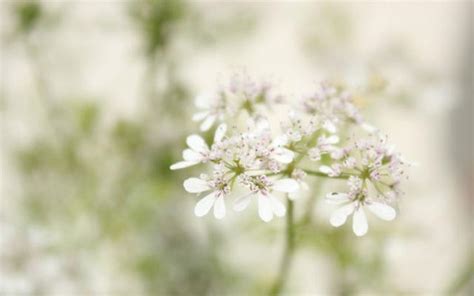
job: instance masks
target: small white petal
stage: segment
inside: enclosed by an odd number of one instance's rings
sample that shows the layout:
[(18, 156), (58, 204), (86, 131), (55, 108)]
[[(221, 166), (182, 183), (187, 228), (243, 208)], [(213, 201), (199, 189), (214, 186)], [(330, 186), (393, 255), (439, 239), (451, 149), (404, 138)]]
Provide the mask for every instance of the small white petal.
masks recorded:
[(332, 122), (328, 120), (323, 123), (323, 128), (330, 132), (330, 133), (334, 133), (338, 130), (337, 129), (333, 122)]
[(213, 101), (214, 97), (214, 96), (208, 93), (209, 94), (202, 94), (198, 95), (195, 99), (195, 106), (201, 109), (206, 109), (210, 107), (210, 102)]
[(217, 127), (217, 128), (215, 132), (214, 141), (214, 143), (218, 142), (222, 142), (221, 141), (225, 134), (227, 130), (227, 126), (224, 122)]
[(339, 137), (337, 135), (333, 135), (331, 136), (326, 139), (326, 143), (329, 144), (337, 144), (339, 141)]
[(210, 115), (204, 120), (200, 126), (200, 130), (202, 131), (206, 131), (210, 129), (210, 128), (214, 123), (217, 118), (215, 115)]
[(326, 174), (330, 174), (334, 171), (333, 170), (331, 167), (324, 165), (319, 167), (319, 171)]
[(272, 210), (275, 215), (279, 217), (283, 217), (286, 213), (286, 209), (284, 205), (275, 197), (271, 195), (268, 196), (271, 206), (272, 206)]
[(287, 144), (288, 143), (288, 139), (286, 135), (281, 135), (277, 137), (272, 141), (272, 146), (277, 147), (281, 147)]
[(326, 202), (330, 204), (341, 204), (350, 201), (350, 198), (348, 194), (346, 193), (331, 192), (326, 195)]
[(185, 149), (182, 154), (184, 160), (192, 162), (200, 162), (203, 158), (203, 157), (200, 153), (190, 149)]
[(225, 218), (226, 211), (224, 199), (224, 196), (222, 195), (218, 197), (214, 204), (214, 215), (216, 219), (222, 219), (224, 216)]
[(194, 212), (196, 216), (201, 217), (205, 215), (209, 212), (215, 201), (216, 200), (217, 192), (212, 192), (200, 200), (196, 205), (194, 209)]
[(234, 207), (233, 207), (235, 211), (241, 211), (247, 208), (251, 200), (251, 197), (252, 193), (248, 194), (238, 198), (234, 203)]
[(361, 206), (354, 212), (353, 219), (353, 229), (354, 233), (358, 236), (362, 236), (366, 234), (368, 230), (368, 226), (367, 219), (362, 206)]
[(202, 137), (198, 135), (194, 134), (189, 136), (188, 136), (186, 140), (187, 145), (193, 150), (197, 152), (207, 152), (209, 149), (208, 145), (206, 143)]
[(288, 179), (282, 179), (275, 181), (273, 186), (273, 190), (283, 192), (292, 193), (290, 192), (295, 192), (299, 190), (299, 185), (297, 181), (296, 180), (287, 178)]
[(207, 117), (209, 113), (208, 111), (202, 111), (204, 112), (199, 112), (193, 115), (192, 118), (193, 121), (200, 121)]
[(330, 224), (335, 227), (338, 227), (342, 225), (346, 222), (348, 216), (353, 212), (356, 205), (355, 203), (350, 203), (338, 209), (333, 212), (330, 218)]
[(367, 205), (367, 206), (371, 212), (381, 219), (388, 221), (394, 220), (396, 216), (396, 212), (395, 209), (394, 209), (388, 205), (382, 203), (376, 202), (372, 202), (368, 204)]
[(367, 123), (362, 123), (361, 125), (362, 129), (363, 129), (368, 132), (370, 133), (374, 133), (378, 131), (378, 129), (372, 125)]
[(198, 193), (206, 191), (211, 189), (208, 183), (202, 179), (196, 178), (192, 178), (186, 179), (183, 184), (186, 191), (190, 193)]
[(284, 148), (279, 148), (281, 149), (277, 149), (273, 155), (272, 153), (272, 156), (275, 160), (284, 164), (287, 164), (292, 162), (294, 157), (294, 152), (288, 149)]
[(200, 162), (190, 161), (180, 161), (182, 162), (178, 162), (170, 166), (171, 171), (172, 170), (176, 170), (192, 166), (197, 164)]
[(272, 206), (271, 204), (268, 196), (259, 195), (257, 198), (258, 202), (258, 212), (260, 217), (264, 222), (268, 222), (272, 220), (273, 218), (273, 213)]

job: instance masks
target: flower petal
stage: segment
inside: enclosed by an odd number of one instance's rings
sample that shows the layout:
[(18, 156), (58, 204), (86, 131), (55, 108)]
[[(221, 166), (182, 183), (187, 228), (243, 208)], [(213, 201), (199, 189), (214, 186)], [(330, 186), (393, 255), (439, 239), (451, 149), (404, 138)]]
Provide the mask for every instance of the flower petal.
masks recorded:
[(287, 144), (288, 143), (288, 139), (286, 135), (282, 135), (278, 136), (273, 140), (271, 145), (275, 147), (281, 147)]
[(221, 219), (225, 217), (226, 211), (224, 199), (224, 195), (220, 195), (217, 199), (214, 204), (214, 215), (216, 219)]
[(207, 117), (209, 113), (208, 111), (205, 111), (196, 113), (192, 116), (192, 120), (195, 121), (200, 121)]
[(268, 196), (260, 195), (257, 197), (258, 203), (258, 212), (260, 217), (264, 222), (268, 222), (272, 220), (273, 218), (273, 213), (272, 206), (271, 204)]
[(171, 171), (172, 170), (176, 170), (192, 166), (197, 164), (200, 162), (190, 161), (180, 161), (170, 166)]
[(337, 144), (339, 141), (339, 137), (336, 135), (331, 135), (330, 137), (326, 138), (326, 142), (324, 143), (329, 144)]
[(353, 219), (353, 229), (354, 233), (358, 236), (362, 236), (366, 234), (368, 230), (368, 224), (366, 216), (362, 206), (361, 206), (354, 212)]
[(322, 166), (320, 166), (319, 169), (320, 172), (324, 173), (329, 175), (330, 174), (334, 171), (333, 170), (331, 167), (324, 165)]
[(367, 206), (371, 212), (381, 219), (388, 221), (394, 220), (396, 216), (396, 212), (393, 208), (386, 204), (378, 202), (371, 202), (367, 204)]
[(234, 203), (233, 209), (236, 211), (241, 211), (247, 208), (251, 200), (252, 193), (250, 193), (248, 194), (238, 198)]
[(271, 195), (268, 196), (268, 197), (274, 214), (279, 217), (283, 217), (286, 213), (286, 209), (284, 205), (275, 197)]
[(330, 224), (335, 227), (338, 227), (342, 225), (346, 222), (348, 216), (353, 212), (356, 205), (355, 203), (350, 203), (338, 209), (333, 212), (330, 218)]
[(194, 134), (189, 136), (188, 136), (186, 140), (187, 145), (192, 149), (197, 152), (207, 152), (209, 149), (208, 145), (206, 143), (202, 137), (198, 135)]
[(297, 181), (293, 179), (288, 178), (286, 179), (282, 179), (275, 181), (274, 185), (273, 186), (273, 190), (283, 192), (292, 193), (290, 192), (295, 192), (299, 190), (299, 185)]
[(214, 143), (218, 142), (222, 142), (221, 141), (225, 134), (227, 130), (227, 125), (225, 123), (221, 123), (217, 128), (215, 132), (214, 139)]
[(216, 200), (217, 192), (212, 192), (200, 200), (196, 205), (194, 209), (194, 212), (196, 216), (201, 217), (205, 215), (209, 212), (215, 201)]
[(349, 194), (345, 193), (331, 192), (326, 195), (326, 202), (330, 204), (342, 204), (342, 203), (350, 201), (350, 199)]
[(199, 95), (195, 98), (195, 106), (202, 109), (206, 109), (210, 107), (210, 103), (213, 101), (214, 97), (212, 94), (208, 93), (204, 93)]
[(284, 148), (278, 148), (280, 149), (276, 149), (272, 156), (276, 161), (286, 164), (292, 162), (294, 157), (294, 152), (288, 149)]
[(194, 162), (200, 162), (203, 158), (202, 154), (191, 149), (185, 149), (182, 154), (184, 160)]
[(206, 191), (211, 189), (211, 188), (207, 182), (201, 179), (193, 177), (194, 178), (189, 178), (185, 180), (183, 184), (186, 191), (190, 193), (198, 193)]
[(323, 128), (327, 130), (327, 131), (331, 133), (335, 133), (337, 130), (336, 126), (335, 125), (332, 121), (331, 121), (328, 120), (323, 123)]
[(200, 130), (202, 131), (206, 131), (210, 129), (210, 128), (214, 123), (217, 117), (215, 116), (217, 115), (208, 115), (210, 116), (206, 117), (200, 126)]

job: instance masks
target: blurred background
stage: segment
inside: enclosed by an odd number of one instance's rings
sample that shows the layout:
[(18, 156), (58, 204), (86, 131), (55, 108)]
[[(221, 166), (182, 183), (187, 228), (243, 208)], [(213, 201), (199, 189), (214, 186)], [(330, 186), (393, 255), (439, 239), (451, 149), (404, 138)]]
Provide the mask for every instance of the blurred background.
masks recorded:
[[(254, 209), (240, 216), (230, 212), (224, 221), (215, 221), (213, 217), (197, 218), (191, 213), (196, 199), (182, 190), (182, 181), (200, 170), (169, 171), (169, 165), (179, 160), (185, 137), (199, 128), (190, 120), (196, 94), (214, 89), (238, 70), (256, 77), (272, 81), (290, 97), (304, 93), (322, 79), (344, 81), (353, 88), (356, 99), (370, 121), (386, 132), (406, 158), (420, 163), (410, 171), (398, 218), (392, 224), (373, 220), (369, 234), (357, 239), (348, 227), (333, 229), (328, 222), (328, 207), (316, 196), (314, 209), (303, 209), (304, 203), (296, 204), (296, 216), (303, 221), (296, 230), (298, 249), (283, 293), (289, 295), (473, 295), (474, 266), (473, 243), (473, 191), (472, 1), (334, 2), (139, 1), (2, 1), (0, 12), (1, 43), (0, 110), (1, 117), (0, 158), (0, 295), (266, 295), (276, 276), (283, 245), (284, 219), (265, 224), (259, 221)], [(311, 184), (323, 193), (336, 183)]]

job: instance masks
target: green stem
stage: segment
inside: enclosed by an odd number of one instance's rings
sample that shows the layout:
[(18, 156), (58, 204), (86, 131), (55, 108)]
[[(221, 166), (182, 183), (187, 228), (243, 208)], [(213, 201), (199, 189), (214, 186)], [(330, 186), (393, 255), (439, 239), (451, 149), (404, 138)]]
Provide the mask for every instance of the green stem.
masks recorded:
[(285, 246), (282, 261), (281, 261), (278, 275), (270, 291), (269, 295), (275, 296), (280, 294), (283, 288), (288, 277), (289, 272), (294, 253), (295, 245), (294, 212), (294, 205), (291, 199), (287, 198), (287, 204), (286, 227)]
[(304, 169), (303, 171), (307, 174), (312, 176), (316, 176), (321, 177), (333, 179), (348, 179), (350, 176), (351, 175), (343, 174), (339, 176), (333, 176), (335, 177), (328, 176), (328, 175), (321, 172), (318, 172)]

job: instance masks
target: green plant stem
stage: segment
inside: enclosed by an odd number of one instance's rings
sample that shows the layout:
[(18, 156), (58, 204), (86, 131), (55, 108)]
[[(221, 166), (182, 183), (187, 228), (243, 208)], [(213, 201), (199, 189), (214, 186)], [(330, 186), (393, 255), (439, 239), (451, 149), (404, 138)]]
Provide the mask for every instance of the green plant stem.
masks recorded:
[(287, 197), (287, 204), (286, 227), (285, 244), (283, 256), (280, 266), (278, 275), (271, 289), (269, 294), (273, 296), (279, 295), (285, 284), (286, 280), (287, 280), (293, 257), (295, 248), (295, 239), (294, 206), (293, 201)]
[(321, 172), (318, 172), (304, 169), (303, 171), (307, 174), (313, 176), (328, 178), (333, 179), (348, 179), (350, 176), (351, 175), (343, 174), (339, 176), (333, 176), (335, 177), (328, 176), (328, 175)]

